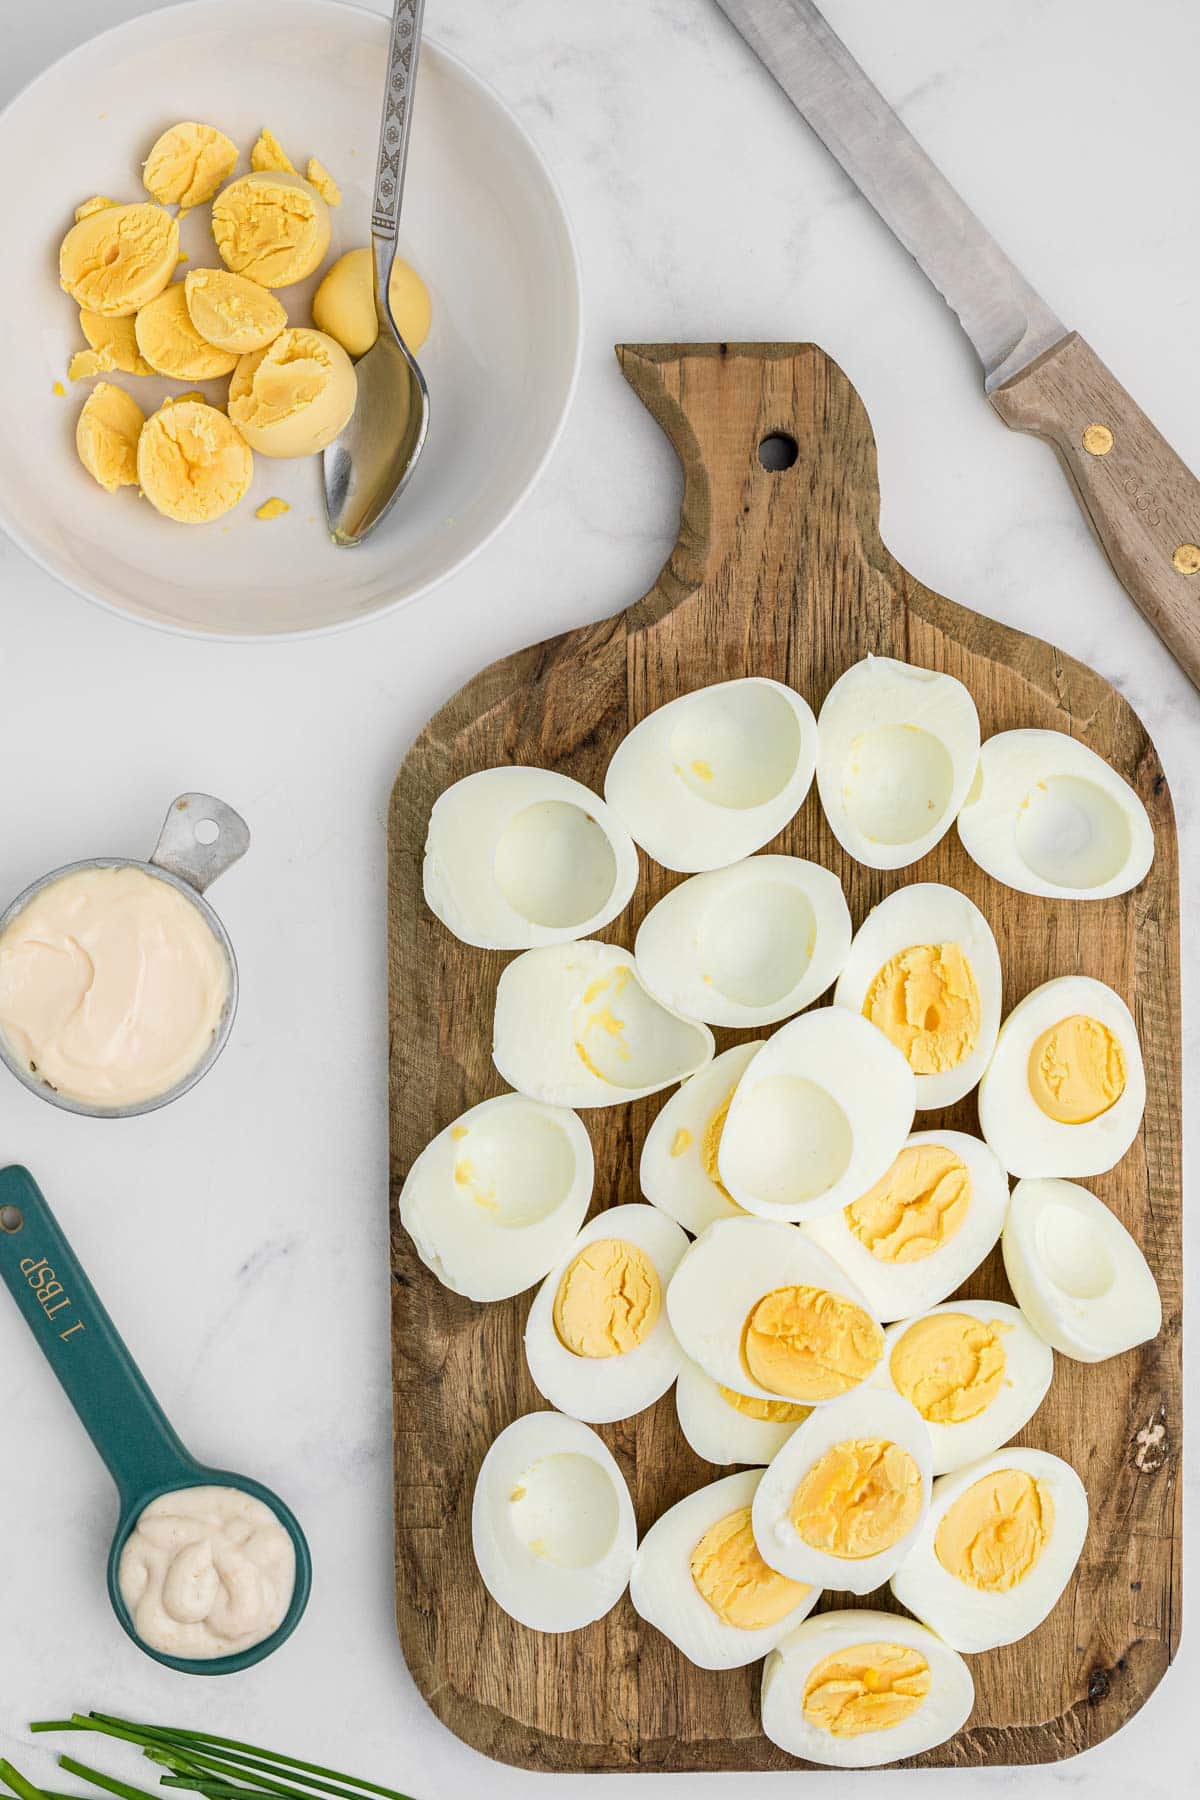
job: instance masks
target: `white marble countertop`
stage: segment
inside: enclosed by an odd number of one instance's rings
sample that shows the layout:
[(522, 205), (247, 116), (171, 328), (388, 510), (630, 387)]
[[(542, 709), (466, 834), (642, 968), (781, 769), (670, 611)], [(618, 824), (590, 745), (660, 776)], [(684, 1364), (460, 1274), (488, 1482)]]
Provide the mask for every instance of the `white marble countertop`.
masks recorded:
[[(1189, 1086), (1197, 1091), (1195, 903), (1200, 875), (1200, 703), (1106, 570), (1048, 450), (1003, 428), (983, 400), (977, 366), (955, 322), (706, 0), (429, 0), (428, 28), (496, 85), (537, 138), (561, 179), (582, 246), (588, 327), (582, 383), (566, 434), (536, 494), (497, 542), (433, 600), (346, 636), (270, 648), (189, 642), (124, 623), (74, 597), (0, 540), (0, 894), (88, 850), (143, 852), (172, 793), (197, 786), (230, 798), (252, 821), (254, 850), (218, 891), (243, 967), (243, 1001), (231, 1048), (211, 1078), (179, 1107), (110, 1129), (54, 1111), (4, 1082), (4, 1158), (28, 1162), (63, 1217), (164, 1403), (196, 1449), (277, 1484), (306, 1522), (320, 1573), (307, 1623), (284, 1653), (233, 1682), (188, 1681), (141, 1658), (108, 1616), (102, 1576), (114, 1507), (107, 1479), (11, 1307), (0, 1306), (0, 1748), (45, 1781), (51, 1760), (24, 1737), (27, 1719), (89, 1706), (249, 1736), (387, 1781), (418, 1796), (633, 1793), (629, 1778), (537, 1778), (486, 1764), (434, 1721), (408, 1678), (393, 1628), (385, 1204), (384, 812), (395, 767), (428, 714), (482, 662), (621, 606), (647, 588), (673, 539), (679, 483), (666, 444), (620, 380), (609, 346), (619, 340), (813, 338), (841, 362), (864, 396), (878, 437), (887, 542), (927, 584), (1007, 622), (1049, 635), (1117, 683), (1147, 723), (1171, 778), (1183, 844)], [(1200, 243), (1195, 232), (1194, 70), (1200, 58), (1200, 13), (1191, 0), (828, 1), (828, 14), (933, 154), (1062, 317), (1081, 328), (1192, 466), (1200, 469)], [(1200, 1680), (1200, 1635), (1192, 1628), (1176, 1667), (1139, 1717), (1092, 1754), (1045, 1770), (827, 1778), (829, 1791), (1175, 1796), (1200, 1785), (1188, 1674)], [(60, 0), (7, 9), (0, 101), (85, 35), (140, 10), (147, 0)], [(826, 1791), (819, 1775), (709, 1778), (705, 1793)], [(696, 1792), (696, 1781), (662, 1777), (655, 1795)], [(116, 1754), (104, 1765), (136, 1781), (137, 1764)], [(1194, 1466), (1187, 1501), (1193, 1533), (1200, 1522)]]

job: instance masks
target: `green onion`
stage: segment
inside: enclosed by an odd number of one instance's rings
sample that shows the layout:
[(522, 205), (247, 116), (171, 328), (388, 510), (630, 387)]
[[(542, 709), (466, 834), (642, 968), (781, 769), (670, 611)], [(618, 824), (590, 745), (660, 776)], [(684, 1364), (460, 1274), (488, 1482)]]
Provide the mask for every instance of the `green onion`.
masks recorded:
[(0, 1758), (0, 1780), (21, 1800), (43, 1800), (42, 1791), (29, 1782), (14, 1766), (5, 1759)]

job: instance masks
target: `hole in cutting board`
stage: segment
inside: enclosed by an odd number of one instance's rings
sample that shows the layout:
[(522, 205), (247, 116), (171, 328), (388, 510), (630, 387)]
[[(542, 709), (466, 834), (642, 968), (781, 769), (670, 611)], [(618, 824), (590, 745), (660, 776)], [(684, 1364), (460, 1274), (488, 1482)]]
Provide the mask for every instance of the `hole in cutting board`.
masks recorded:
[(23, 1215), (18, 1207), (11, 1205), (0, 1208), (0, 1229), (7, 1233), (14, 1234), (20, 1231), (23, 1226)]
[(799, 457), (799, 446), (793, 437), (785, 433), (772, 433), (765, 437), (758, 446), (758, 459), (763, 468), (770, 472), (781, 472), (793, 467)]

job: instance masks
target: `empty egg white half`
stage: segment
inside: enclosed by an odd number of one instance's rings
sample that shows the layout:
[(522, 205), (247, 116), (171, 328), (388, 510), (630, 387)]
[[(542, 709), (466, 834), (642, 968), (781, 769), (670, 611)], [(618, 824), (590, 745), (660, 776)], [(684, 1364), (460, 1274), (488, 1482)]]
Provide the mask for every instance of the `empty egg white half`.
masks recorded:
[(792, 1402), (760, 1399), (744, 1395), (713, 1380), (699, 1365), (685, 1358), (675, 1388), (676, 1411), (682, 1435), (699, 1457), (719, 1467), (735, 1464), (764, 1465), (770, 1461), (797, 1426), (807, 1417), (811, 1408)]
[(605, 778), (605, 798), (637, 843), (665, 868), (689, 873), (720, 868), (753, 854), (787, 825), (802, 805), (812, 781), (816, 757), (816, 723), (808, 703), (792, 689), (768, 678), (750, 677), (702, 688), (665, 704), (636, 725), (615, 751)]
[(583, 1227), (549, 1272), (529, 1310), (524, 1340), (529, 1373), (541, 1394), (562, 1412), (591, 1423), (607, 1423), (631, 1417), (660, 1399), (677, 1376), (683, 1358), (664, 1304), (667, 1287), (689, 1243), (679, 1225), (648, 1204), (633, 1203), (612, 1207), (596, 1215)]
[(721, 1185), (717, 1163), (721, 1135), (736, 1085), (763, 1044), (760, 1039), (731, 1047), (691, 1077), (663, 1105), (644, 1140), (639, 1169), (639, 1181), (643, 1196), (696, 1236), (716, 1219), (741, 1215), (742, 1210)]
[(675, 1010), (713, 1025), (745, 1029), (779, 1021), (809, 1005), (830, 987), (845, 963), (851, 940), (851, 919), (840, 881), (829, 871), (808, 860), (782, 855), (754, 856), (727, 868), (696, 875), (673, 889), (648, 912), (638, 931), (634, 949), (645, 986)]
[(730, 1195), (745, 1210), (769, 1218), (799, 1221), (833, 1212), (865, 1192), (890, 1166), (912, 1128), (915, 1098), (914, 1076), (902, 1053), (882, 1033), (855, 1012), (836, 1006), (806, 1014), (782, 1026), (753, 1060), (737, 1086), (721, 1136), (718, 1157), (719, 1176)]
[(967, 1722), (974, 1705), (974, 1682), (963, 1658), (917, 1621), (892, 1613), (862, 1608), (822, 1613), (803, 1622), (766, 1658), (762, 1688), (762, 1724), (765, 1735), (786, 1753), (825, 1766), (849, 1768), (876, 1767), (926, 1752), (949, 1739)]
[(728, 1476), (685, 1497), (656, 1520), (640, 1544), (630, 1580), (630, 1597), (637, 1614), (664, 1634), (692, 1663), (707, 1670), (743, 1667), (768, 1652), (813, 1609), (821, 1589), (780, 1576), (763, 1562), (754, 1542), (750, 1520), (751, 1507), (761, 1474), (753, 1469)]
[(400, 1217), (422, 1260), (447, 1287), (476, 1301), (492, 1301), (520, 1293), (540, 1280), (570, 1242), (584, 1220), (592, 1194), (594, 1167), (590, 1138), (575, 1113), (509, 1093), (481, 1103), (460, 1116), (428, 1144), (411, 1166), (399, 1198)]
[(926, 1424), (932, 1446), (934, 1475), (939, 1475), (984, 1457), (1015, 1436), (1036, 1412), (1050, 1387), (1054, 1359), (1049, 1345), (1036, 1333), (1019, 1308), (1000, 1301), (954, 1300), (892, 1325), (885, 1334), (885, 1350), (874, 1383), (900, 1393), (914, 1405)]
[(551, 1104), (584, 1108), (614, 1105), (647, 1095), (684, 1079), (711, 1060), (715, 1043), (709, 1029), (666, 1008), (643, 987), (630, 952), (588, 939), (578, 944), (553, 945), (527, 951), (506, 966), (497, 985), (492, 1058), (504, 1079), (521, 1092)]
[(982, 1133), (1008, 1171), (1015, 1176), (1089, 1176), (1109, 1171), (1129, 1149), (1140, 1127), (1146, 1096), (1143, 1062), (1134, 1020), (1123, 1000), (1102, 981), (1071, 975), (1046, 982), (1021, 1000), (1005, 1019), (977, 1098)]
[(534, 1630), (551, 1633), (576, 1630), (609, 1612), (627, 1587), (637, 1543), (636, 1521), (628, 1488), (616, 1462), (598, 1435), (586, 1425), (555, 1412), (543, 1411), (522, 1416), (500, 1433), (485, 1456), (475, 1485), (472, 1513), (472, 1539), (475, 1561), (489, 1594), (512, 1618)]
[(876, 869), (900, 869), (923, 857), (949, 829), (967, 794), (977, 766), (981, 733), (975, 704), (963, 684), (951, 676), (889, 658), (869, 656), (845, 671), (828, 693), (819, 713), (817, 778), (822, 807), (839, 844), (858, 861)]
[(1098, 1362), (1158, 1336), (1162, 1320), (1161, 1300), (1155, 1279), (1136, 1241), (1106, 1205), (1086, 1188), (1063, 1179), (1031, 1179), (1019, 1181), (1014, 1190), (1002, 1243), (1006, 1274), (1018, 1301), (1036, 1331), (1054, 1348), (1077, 1361)]
[(885, 1174), (866, 1193), (834, 1214), (808, 1222), (802, 1229), (847, 1272), (880, 1320), (909, 1319), (947, 1298), (977, 1269), (999, 1239), (1008, 1207), (1008, 1176), (996, 1155), (978, 1138), (948, 1129), (912, 1133)]
[(897, 889), (870, 912), (854, 938), (834, 994), (835, 1003), (867, 1017), (903, 1052), (916, 1077), (916, 1109), (937, 1109), (955, 1103), (977, 1085), (993, 1052), (1001, 1022), (1002, 980), (999, 953), (989, 924), (977, 907), (960, 891), (944, 884), (918, 883)]
[(897, 1569), (914, 1542), (929, 1505), (932, 1453), (928, 1430), (913, 1405), (895, 1393), (868, 1386), (816, 1410), (795, 1431), (764, 1472), (753, 1502), (753, 1534), (766, 1563), (795, 1580), (859, 1594), (873, 1591)]
[(964, 849), (987, 874), (1012, 888), (1035, 895), (1072, 899), (1099, 899), (1126, 892), (1145, 878), (1154, 855), (1153, 831), (1143, 803), (1133, 789), (1094, 751), (1066, 734), (1050, 730), (1024, 729), (996, 734), (982, 744), (977, 773), (958, 817), (958, 833)]
[(922, 1529), (890, 1584), (895, 1597), (953, 1648), (970, 1655), (1015, 1642), (1039, 1626), (1058, 1601), (1077, 1564), (1088, 1530), (1088, 1499), (1082, 1480), (1068, 1463), (1050, 1453), (1021, 1446), (1010, 1446), (935, 1481), (929, 1512)]
[(629, 902), (638, 877), (637, 852), (628, 833), (599, 797), (577, 781), (544, 769), (512, 765), (492, 768), (463, 778), (438, 797), (430, 815), (423, 869), (424, 895), (431, 910), (462, 942), (488, 949), (521, 949), (587, 937), (615, 918)]
[(883, 1351), (883, 1332), (861, 1295), (839, 1267), (800, 1230), (786, 1223), (746, 1217), (716, 1221), (687, 1249), (667, 1290), (667, 1311), (682, 1351), (721, 1385), (761, 1400), (786, 1400), (805, 1405), (821, 1405), (853, 1389), (873, 1375)]

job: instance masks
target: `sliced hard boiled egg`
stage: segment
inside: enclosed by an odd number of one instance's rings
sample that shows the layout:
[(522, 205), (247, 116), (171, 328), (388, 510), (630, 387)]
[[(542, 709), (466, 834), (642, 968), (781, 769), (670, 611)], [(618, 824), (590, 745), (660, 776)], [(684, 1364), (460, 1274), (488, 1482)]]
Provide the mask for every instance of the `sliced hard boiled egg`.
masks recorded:
[(809, 1013), (782, 1026), (753, 1060), (736, 1089), (721, 1136), (718, 1157), (719, 1175), (728, 1193), (743, 1209), (769, 1218), (798, 1221), (833, 1212), (865, 1192), (891, 1165), (912, 1127), (915, 1079), (902, 1053), (862, 1017), (836, 1006)]
[(678, 1421), (685, 1440), (699, 1457), (717, 1466), (737, 1464), (766, 1465), (800, 1423), (809, 1415), (811, 1408), (793, 1402), (755, 1398), (719, 1384), (691, 1359), (685, 1360), (676, 1384), (675, 1396)]
[(932, 1454), (929, 1433), (915, 1408), (899, 1395), (868, 1386), (818, 1409), (796, 1430), (765, 1470), (753, 1502), (753, 1536), (766, 1563), (792, 1579), (862, 1595), (876, 1588), (899, 1567), (918, 1532), (929, 1504)]
[(895, 1597), (956, 1651), (977, 1653), (1017, 1641), (1039, 1626), (1057, 1603), (1078, 1562), (1088, 1527), (1088, 1499), (1083, 1483), (1070, 1464), (1047, 1452), (1018, 1446), (1012, 1446), (936, 1480), (925, 1526), (889, 1584)]
[(1162, 1320), (1161, 1301), (1156, 1281), (1137, 1243), (1108, 1207), (1087, 1189), (1069, 1180), (1028, 1178), (1016, 1183), (1002, 1242), (1005, 1270), (1014, 1293), (1035, 1330), (1054, 1348), (1077, 1361), (1098, 1362), (1158, 1336)]
[(1143, 803), (1133, 789), (1100, 757), (1080, 741), (1053, 730), (1023, 729), (999, 733), (983, 743), (977, 773), (958, 818), (958, 833), (964, 849), (988, 875), (1018, 891), (1055, 898), (1098, 899), (1120, 894), (1136, 886), (1148, 872), (1154, 855), (1153, 831)]
[(644, 1141), (638, 1176), (643, 1196), (697, 1236), (717, 1218), (738, 1216), (743, 1210), (732, 1200), (721, 1183), (717, 1161), (722, 1132), (736, 1085), (763, 1044), (760, 1040), (733, 1046), (685, 1081), (660, 1110)]
[(643, 986), (629, 951), (588, 939), (578, 944), (551, 945), (524, 952), (505, 967), (497, 987), (492, 1058), (505, 1081), (530, 1097), (561, 1106), (594, 1107), (618, 1104), (650, 1094), (688, 1077), (711, 1060), (715, 1043), (709, 1029), (662, 1006)]
[(422, 1260), (447, 1287), (476, 1301), (493, 1301), (520, 1293), (542, 1278), (576, 1234), (586, 1215), (593, 1188), (593, 1152), (588, 1134), (574, 1113), (509, 1093), (481, 1103), (460, 1116), (428, 1144), (411, 1166), (399, 1198), (400, 1217)]
[(801, 1232), (789, 1224), (753, 1218), (733, 1218), (716, 1222), (687, 1250), (667, 1290), (667, 1310), (682, 1351), (724, 1387), (760, 1400), (787, 1400), (808, 1406), (830, 1401), (860, 1385), (874, 1373), (883, 1351), (883, 1332), (860, 1295), (837, 1265)]
[(659, 1630), (695, 1665), (709, 1670), (742, 1667), (768, 1652), (813, 1609), (821, 1589), (791, 1580), (766, 1566), (757, 1548), (751, 1526), (751, 1507), (761, 1473), (751, 1470), (728, 1476), (685, 1497), (655, 1521), (639, 1546), (630, 1581), (630, 1597), (638, 1615)]
[(683, 1360), (664, 1305), (665, 1291), (689, 1243), (684, 1231), (672, 1220), (648, 1204), (634, 1203), (612, 1207), (596, 1215), (577, 1235), (548, 1274), (531, 1307), (525, 1330), (526, 1357), (533, 1381), (545, 1398), (566, 1414), (593, 1424), (626, 1419), (652, 1405), (674, 1382)]
[(851, 941), (851, 919), (839, 879), (811, 861), (784, 855), (754, 856), (730, 867), (694, 876), (673, 889), (648, 912), (638, 931), (634, 951), (645, 986), (675, 1010), (713, 1025), (743, 1029), (780, 1021), (809, 1005), (830, 987), (844, 965)]
[(461, 779), (439, 796), (430, 815), (423, 869), (424, 894), (431, 911), (463, 942), (486, 949), (522, 949), (588, 937), (616, 917), (627, 905), (638, 879), (637, 853), (629, 834), (593, 791), (564, 775), (538, 768), (511, 765), (488, 769)]
[(1002, 1302), (957, 1299), (895, 1324), (885, 1334), (885, 1353), (874, 1382), (900, 1394), (914, 1405), (927, 1426), (932, 1445), (935, 1476), (983, 1458), (1016, 1435), (1036, 1412), (1050, 1386), (1053, 1372), (1053, 1353), (1017, 1307)]
[(817, 778), (820, 797), (829, 824), (842, 847), (858, 861), (876, 869), (900, 869), (923, 857), (948, 830), (968, 792), (979, 759), (980, 729), (975, 704), (963, 684), (951, 676), (889, 658), (869, 656), (847, 670), (830, 690), (819, 712)]
[(762, 1690), (762, 1724), (765, 1735), (786, 1753), (820, 1765), (848, 1768), (876, 1767), (923, 1753), (948, 1740), (966, 1723), (974, 1706), (974, 1685), (967, 1663), (928, 1629), (905, 1616), (868, 1609), (852, 1609), (819, 1614), (798, 1626), (765, 1661)]
[(598, 1435), (584, 1424), (555, 1412), (541, 1411), (520, 1417), (502, 1431), (485, 1455), (476, 1483), (472, 1513), (472, 1539), (476, 1563), (489, 1594), (508, 1614), (531, 1629), (552, 1633), (576, 1630), (608, 1613), (628, 1584), (638, 1537), (629, 1490), (616, 1462)]
[(808, 1222), (802, 1229), (842, 1267), (864, 1295), (875, 1314), (884, 1321), (908, 1318), (933, 1306), (955, 1291), (978, 1267), (1000, 1238), (1008, 1205), (1008, 1178), (997, 1156), (979, 1139), (959, 1131), (935, 1130), (911, 1134), (886, 1172), (870, 1189), (836, 1213)]
[(720, 868), (752, 855), (787, 825), (802, 805), (812, 781), (816, 757), (816, 722), (806, 701), (791, 688), (767, 678), (751, 677), (705, 687), (666, 703), (636, 725), (615, 751), (605, 778), (605, 798), (637, 843), (665, 868), (688, 873)]
[(1088, 977), (1070, 976), (1047, 981), (1019, 1002), (1005, 1020), (978, 1094), (979, 1121), (984, 1136), (1009, 1172), (1017, 1176), (1088, 1176), (1107, 1172), (1122, 1158), (1138, 1133), (1146, 1098), (1144, 1068), (1134, 1020), (1123, 1000), (1105, 983)]
[(919, 883), (897, 889), (871, 911), (855, 936), (834, 996), (836, 1004), (857, 1012), (879, 1028), (904, 1055), (916, 1077), (916, 1107), (921, 1110), (945, 1107), (959, 1100), (978, 1083), (991, 1056), (1000, 1026), (1002, 981), (999, 956), (992, 930), (980, 910), (959, 890), (942, 884)]

